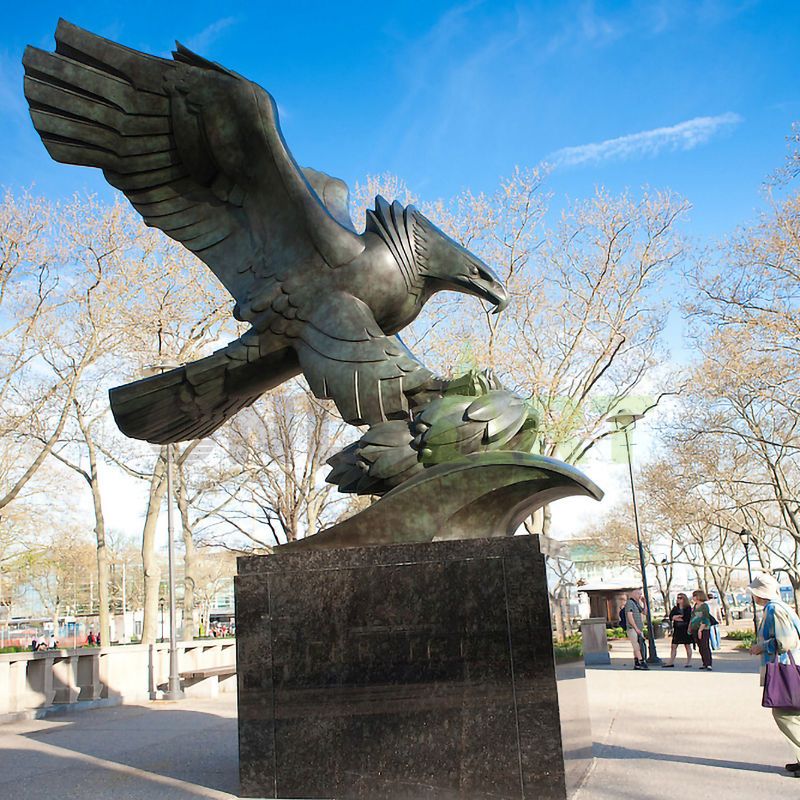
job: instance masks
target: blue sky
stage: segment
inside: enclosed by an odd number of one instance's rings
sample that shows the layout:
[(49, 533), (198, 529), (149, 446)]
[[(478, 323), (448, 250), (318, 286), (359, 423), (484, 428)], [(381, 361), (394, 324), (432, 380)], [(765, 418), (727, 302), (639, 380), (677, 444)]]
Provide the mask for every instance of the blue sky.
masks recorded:
[(50, 49), (58, 15), (135, 48), (166, 55), (174, 39), (264, 85), (278, 101), (285, 136), (299, 162), (344, 178), (351, 185), (366, 175), (389, 171), (403, 178), (424, 199), (447, 197), (463, 188), (489, 192), (516, 165), (531, 166), (546, 158), (557, 164), (549, 185), (559, 198), (588, 196), (599, 183), (614, 191), (646, 185), (677, 190), (694, 204), (689, 232), (702, 237), (716, 237), (751, 217), (759, 204), (761, 181), (782, 162), (792, 121), (800, 119), (800, 3), (710, 0), (656, 2), (437, 2), (373, 3), (263, 2), (258, 3), (180, 2), (94, 3), (61, 1), (8, 5), (0, 42), (0, 184), (14, 188), (35, 184), (36, 191), (58, 197), (85, 189), (111, 195), (98, 172), (51, 163), (30, 125), (22, 96), (20, 58), (26, 42)]

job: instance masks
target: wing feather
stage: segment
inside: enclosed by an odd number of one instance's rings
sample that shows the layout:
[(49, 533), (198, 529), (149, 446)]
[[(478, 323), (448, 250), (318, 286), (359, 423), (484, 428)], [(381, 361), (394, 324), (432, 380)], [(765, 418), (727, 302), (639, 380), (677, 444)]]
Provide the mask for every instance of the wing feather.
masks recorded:
[(304, 325), (298, 326), (295, 347), (304, 373), (314, 393), (319, 397), (332, 399), (346, 422), (357, 425), (378, 423), (391, 419), (406, 419), (409, 415), (408, 395), (412, 394), (434, 375), (415, 358), (398, 337), (385, 335), (379, 328), (369, 307), (356, 297), (338, 291), (317, 304)]
[(299, 270), (346, 264), (363, 250), (363, 244), (342, 218), (342, 191), (338, 181), (314, 172), (323, 192), (331, 195), (329, 212), (293, 159), (281, 135), (274, 101), (264, 89), (178, 45), (173, 61), (148, 55), (106, 40), (61, 20), (56, 31), (56, 51), (51, 53), (29, 46), (24, 53), (25, 90), (34, 124), (51, 156), (61, 162), (101, 168), (110, 184), (123, 191), (147, 224), (159, 228), (203, 259), (240, 304), (240, 312), (247, 318), (247, 299), (265, 279), (282, 279)]

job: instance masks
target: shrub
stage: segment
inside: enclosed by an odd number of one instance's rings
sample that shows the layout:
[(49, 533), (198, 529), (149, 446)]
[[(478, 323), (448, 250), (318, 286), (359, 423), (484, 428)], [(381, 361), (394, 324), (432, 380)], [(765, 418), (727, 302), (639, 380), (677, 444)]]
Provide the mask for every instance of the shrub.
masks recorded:
[(583, 653), (582, 644), (572, 645), (556, 644), (554, 648), (555, 657), (556, 661), (564, 661), (577, 660), (583, 658)]
[(582, 658), (583, 654), (582, 643), (582, 638), (580, 633), (576, 633), (566, 637), (562, 642), (554, 642), (554, 649), (555, 659), (558, 661), (576, 660)]
[(753, 639), (755, 636), (754, 631), (750, 630), (732, 630), (726, 634), (725, 638), (735, 640), (743, 641), (749, 639)]

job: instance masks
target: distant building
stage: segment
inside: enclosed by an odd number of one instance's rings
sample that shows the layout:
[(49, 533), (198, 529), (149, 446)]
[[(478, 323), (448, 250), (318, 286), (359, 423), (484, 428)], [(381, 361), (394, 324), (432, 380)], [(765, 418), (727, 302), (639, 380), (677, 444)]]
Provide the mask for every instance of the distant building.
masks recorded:
[(209, 609), (209, 618), (211, 622), (220, 622), (228, 624), (233, 623), (235, 611), (234, 598), (234, 585), (233, 578), (231, 578), (221, 581), (212, 598)]
[(579, 585), (578, 589), (583, 617), (602, 618), (610, 625), (615, 627), (619, 625), (619, 612), (629, 597), (629, 593), (640, 586), (641, 582), (632, 581), (613, 582)]
[(631, 563), (630, 554), (617, 554), (591, 540), (585, 539), (578, 539), (565, 542), (569, 549), (571, 559), (574, 565), (578, 581), (585, 584), (622, 583), (635, 587), (641, 585), (641, 579), (638, 566)]

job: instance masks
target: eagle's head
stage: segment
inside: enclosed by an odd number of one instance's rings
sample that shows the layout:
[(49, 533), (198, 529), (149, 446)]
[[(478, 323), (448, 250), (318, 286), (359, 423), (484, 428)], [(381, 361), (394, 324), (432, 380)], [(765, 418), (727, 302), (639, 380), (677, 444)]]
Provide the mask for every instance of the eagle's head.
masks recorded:
[(391, 205), (380, 195), (375, 201), (375, 209), (367, 211), (367, 230), (377, 233), (386, 243), (400, 267), (410, 292), (427, 296), (442, 290), (456, 291), (476, 296), (493, 304), (497, 314), (508, 306), (508, 295), (506, 289), (490, 267), (443, 232), (412, 205), (404, 207), (397, 200)]

